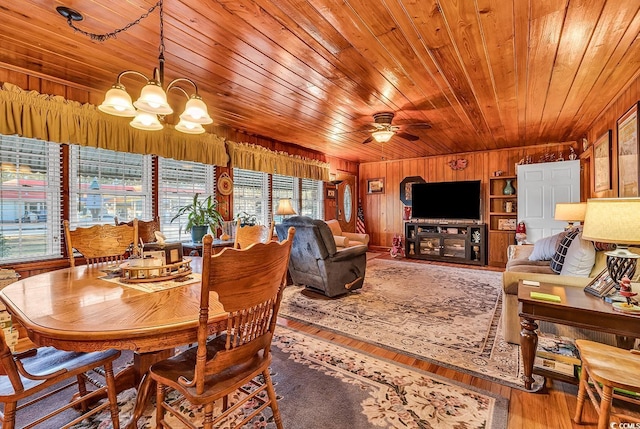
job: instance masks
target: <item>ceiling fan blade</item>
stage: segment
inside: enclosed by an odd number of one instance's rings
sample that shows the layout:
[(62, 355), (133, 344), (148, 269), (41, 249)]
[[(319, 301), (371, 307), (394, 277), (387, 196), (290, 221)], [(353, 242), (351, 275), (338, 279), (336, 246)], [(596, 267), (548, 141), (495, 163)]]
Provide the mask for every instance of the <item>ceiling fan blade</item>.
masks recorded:
[(372, 138), (374, 137), (370, 136), (361, 143), (365, 144), (370, 142), (374, 139)]
[(430, 129), (432, 128), (430, 124), (428, 123), (415, 123), (411, 124), (407, 124), (404, 128), (409, 129), (409, 128), (414, 129)]
[(401, 131), (396, 133), (396, 136), (402, 138), (406, 140), (413, 141), (419, 140), (419, 137), (405, 132), (404, 132)]

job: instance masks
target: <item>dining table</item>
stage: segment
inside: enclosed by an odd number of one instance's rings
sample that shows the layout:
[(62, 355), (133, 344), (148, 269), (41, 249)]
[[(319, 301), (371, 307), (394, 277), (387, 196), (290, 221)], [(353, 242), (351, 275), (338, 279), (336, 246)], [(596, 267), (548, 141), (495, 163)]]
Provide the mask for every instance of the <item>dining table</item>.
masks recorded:
[[(133, 428), (134, 422), (142, 415), (152, 386), (146, 374), (151, 364), (175, 354), (175, 348), (197, 342), (197, 330), (200, 305), (201, 281), (175, 285), (149, 293), (136, 285), (128, 285), (110, 280), (104, 266), (90, 266), (84, 265), (47, 272), (22, 279), (5, 287), (0, 292), (0, 300), (4, 303), (16, 322), (23, 326), (30, 340), (37, 346), (52, 346), (62, 350), (84, 352), (112, 349), (133, 351), (133, 363), (116, 374), (118, 392), (133, 387), (137, 388), (136, 406), (132, 418), (127, 427)], [(228, 317), (216, 293), (211, 293), (209, 305), (209, 334), (214, 335), (221, 329)], [(191, 267), (198, 280), (202, 265), (201, 257), (191, 257)]]

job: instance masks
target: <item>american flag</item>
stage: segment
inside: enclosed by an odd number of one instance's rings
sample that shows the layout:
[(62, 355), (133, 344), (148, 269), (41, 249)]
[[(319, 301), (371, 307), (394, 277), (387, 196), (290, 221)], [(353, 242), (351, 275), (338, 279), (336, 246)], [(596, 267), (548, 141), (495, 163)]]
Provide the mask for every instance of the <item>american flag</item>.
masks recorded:
[(359, 233), (365, 234), (366, 233), (365, 229), (365, 225), (364, 212), (363, 210), (361, 201), (359, 199), (358, 210), (357, 208), (356, 228), (356, 232)]

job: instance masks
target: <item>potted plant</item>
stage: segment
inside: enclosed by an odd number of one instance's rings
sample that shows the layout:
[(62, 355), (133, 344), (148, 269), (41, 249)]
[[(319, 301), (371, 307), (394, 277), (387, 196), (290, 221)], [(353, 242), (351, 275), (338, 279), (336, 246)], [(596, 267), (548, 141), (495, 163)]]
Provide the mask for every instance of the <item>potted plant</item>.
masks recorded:
[(237, 214), (236, 219), (240, 220), (240, 225), (243, 226), (251, 226), (256, 225), (257, 221), (257, 219), (255, 215), (250, 215), (246, 212), (244, 211)]
[(214, 235), (216, 230), (221, 225), (224, 219), (217, 209), (218, 203), (211, 195), (202, 200), (198, 199), (200, 194), (196, 193), (191, 203), (180, 208), (176, 214), (171, 220), (172, 222), (182, 216), (187, 214), (187, 222), (185, 226), (185, 232), (191, 231), (192, 241), (197, 243), (202, 241), (202, 237), (206, 234), (209, 227)]

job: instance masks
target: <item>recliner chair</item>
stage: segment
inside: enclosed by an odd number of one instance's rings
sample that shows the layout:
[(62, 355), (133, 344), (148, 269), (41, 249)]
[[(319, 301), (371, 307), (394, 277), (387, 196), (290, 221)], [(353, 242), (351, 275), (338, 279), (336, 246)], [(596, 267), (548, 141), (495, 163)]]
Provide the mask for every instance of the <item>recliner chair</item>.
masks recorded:
[(362, 287), (365, 275), (367, 246), (363, 245), (349, 247), (338, 250), (331, 230), (324, 221), (302, 216), (293, 216), (276, 225), (277, 236), (281, 240), (286, 238), (288, 228), (292, 226), (296, 229), (289, 264), (289, 271), (293, 282), (330, 297), (342, 295)]

